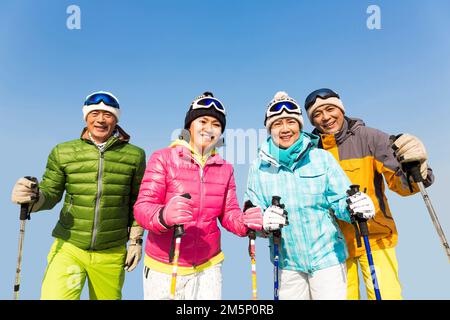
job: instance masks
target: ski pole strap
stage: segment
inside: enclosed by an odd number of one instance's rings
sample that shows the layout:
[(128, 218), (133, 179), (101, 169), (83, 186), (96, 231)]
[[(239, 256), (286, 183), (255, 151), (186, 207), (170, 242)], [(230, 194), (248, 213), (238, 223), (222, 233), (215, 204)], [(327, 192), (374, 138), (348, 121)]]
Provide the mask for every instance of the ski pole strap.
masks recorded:
[(281, 231), (279, 230), (277, 230), (272, 232), (273, 237), (273, 241), (275, 245), (280, 245), (281, 243)]
[(352, 224), (355, 230), (355, 237), (357, 242), (357, 246), (359, 249), (362, 245), (361, 238), (361, 236), (358, 225), (353, 215), (351, 218), (351, 220)]
[(365, 236), (369, 236), (369, 232), (368, 228), (367, 219), (357, 217), (356, 219), (358, 223), (360, 232), (360, 235), (364, 237)]
[(410, 181), (410, 177), (412, 177), (414, 182), (423, 182), (423, 178), (420, 172), (420, 163), (419, 161), (416, 161), (412, 162), (402, 163), (402, 169), (405, 173), (406, 172), (408, 183), (410, 187), (411, 190), (412, 188)]

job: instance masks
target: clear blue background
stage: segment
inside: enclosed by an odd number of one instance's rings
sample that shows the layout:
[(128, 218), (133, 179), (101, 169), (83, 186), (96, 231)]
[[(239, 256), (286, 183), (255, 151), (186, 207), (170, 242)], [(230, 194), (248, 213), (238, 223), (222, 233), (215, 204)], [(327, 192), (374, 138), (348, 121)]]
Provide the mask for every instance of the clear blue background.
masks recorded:
[[(17, 252), (19, 206), (10, 202), (11, 190), (17, 178), (26, 175), (42, 176), (50, 149), (58, 143), (79, 137), (83, 124), (81, 106), (86, 95), (97, 90), (108, 90), (118, 95), (123, 112), (120, 124), (131, 134), (133, 143), (144, 148), (148, 156), (154, 151), (168, 145), (173, 130), (181, 127), (190, 101), (204, 90), (211, 90), (227, 105), (227, 128), (262, 129), (265, 106), (277, 90), (285, 90), (301, 103), (309, 92), (319, 87), (331, 87), (341, 94), (348, 115), (363, 118), (367, 124), (391, 133), (409, 132), (419, 136), (426, 145), (437, 182), (428, 190), (443, 227), (450, 238), (450, 217), (448, 208), (450, 172), (449, 126), (450, 116), (450, 2), (445, 0), (423, 1), (196, 1), (30, 1), (2, 0), (0, 6), (0, 107), (2, 138), (0, 194), (2, 262), (0, 266), (0, 299), (12, 298)], [(450, 266), (420, 195), (404, 198), (389, 192), (390, 204), (399, 229), (398, 257), (405, 299), (450, 299)], [(48, 251), (52, 242), (51, 231), (56, 223), (61, 204), (52, 210), (36, 214), (27, 224), (20, 295), (22, 299), (38, 299)], [(247, 252), (247, 239), (224, 232), (222, 244), (226, 257), (223, 268), (223, 299), (249, 299), (251, 295), (250, 261)], [(259, 298), (272, 299), (272, 272), (266, 240), (257, 240), (257, 261)], [(127, 275), (123, 293), (123, 299), (142, 299), (141, 263), (139, 269)], [(366, 8), (372, 4), (380, 5), (382, 30), (368, 30)], [(81, 30), (68, 30), (66, 7), (76, 3), (81, 9)], [(235, 166), (239, 199), (242, 203), (249, 161)], [(312, 128), (305, 118), (306, 131)]]

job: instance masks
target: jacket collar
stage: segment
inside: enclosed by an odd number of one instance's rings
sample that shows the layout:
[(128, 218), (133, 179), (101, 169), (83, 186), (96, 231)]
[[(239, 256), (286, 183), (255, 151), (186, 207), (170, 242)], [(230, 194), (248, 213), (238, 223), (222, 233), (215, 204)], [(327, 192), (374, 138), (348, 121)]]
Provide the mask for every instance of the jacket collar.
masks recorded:
[[(300, 163), (307, 153), (313, 148), (317, 147), (319, 139), (317, 135), (311, 133), (303, 132), (299, 139), (303, 139), (303, 147), (301, 152), (295, 161), (291, 169), (292, 170), (296, 168), (298, 163)], [(279, 163), (279, 161), (270, 154), (269, 149), (269, 140), (272, 137), (268, 137), (261, 145), (259, 149), (259, 157), (262, 163), (268, 164), (273, 166), (279, 168), (284, 165)]]
[[(354, 118), (344, 117), (344, 120), (342, 129), (338, 133), (333, 135), (337, 145), (341, 144), (351, 136), (356, 134), (355, 133), (356, 129), (361, 128), (359, 127), (365, 126), (365, 124), (363, 120), (356, 118)], [(312, 132), (313, 134), (318, 135), (322, 139), (327, 135), (320, 133), (320, 131), (316, 129), (315, 128)]]
[[(130, 138), (130, 136), (118, 125), (116, 125), (116, 129), (118, 130), (119, 134), (118, 138), (117, 139), (123, 142), (129, 142)], [(80, 137), (82, 140), (86, 140), (91, 141), (89, 137), (89, 133), (87, 129), (87, 127), (85, 127), (82, 131)], [(109, 140), (111, 137), (108, 139)]]
[[(178, 143), (175, 141), (176, 142), (172, 143), (170, 147), (174, 148), (176, 151), (177, 155), (181, 158), (192, 160), (195, 160), (194, 155), (193, 157), (191, 148), (182, 143)], [(217, 153), (213, 152), (209, 157), (206, 162), (205, 165), (209, 165), (214, 164), (221, 165), (225, 163), (224, 159)]]

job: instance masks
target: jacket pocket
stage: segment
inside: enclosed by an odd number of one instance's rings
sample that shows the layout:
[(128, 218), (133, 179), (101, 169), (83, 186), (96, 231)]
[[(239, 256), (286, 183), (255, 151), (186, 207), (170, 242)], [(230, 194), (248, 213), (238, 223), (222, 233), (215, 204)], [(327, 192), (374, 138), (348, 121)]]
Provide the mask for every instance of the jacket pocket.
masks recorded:
[(70, 228), (73, 224), (74, 221), (73, 216), (70, 212), (71, 212), (73, 205), (73, 195), (70, 195), (69, 193), (69, 203), (68, 205), (63, 207), (60, 214), (60, 223), (66, 228)]
[(298, 187), (301, 194), (322, 195), (324, 194), (326, 186), (326, 178), (325, 171), (321, 173), (300, 173), (298, 177), (299, 182), (298, 183)]
[(349, 160), (344, 160), (340, 162), (341, 167), (344, 171), (352, 183), (356, 183), (360, 180), (361, 170), (362, 164), (360, 159), (351, 159)]

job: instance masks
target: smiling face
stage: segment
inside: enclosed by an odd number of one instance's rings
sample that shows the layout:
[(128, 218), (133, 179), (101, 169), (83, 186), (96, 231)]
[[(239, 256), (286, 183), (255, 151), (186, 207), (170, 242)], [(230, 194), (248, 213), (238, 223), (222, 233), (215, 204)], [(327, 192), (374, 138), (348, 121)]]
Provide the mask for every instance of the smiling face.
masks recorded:
[(300, 133), (300, 125), (298, 121), (293, 118), (283, 118), (277, 120), (272, 124), (271, 129), (271, 134), (273, 141), (279, 148), (286, 149), (292, 145), (299, 139)]
[(344, 119), (344, 115), (341, 109), (333, 105), (324, 105), (315, 109), (312, 115), (312, 120), (313, 124), (321, 133), (328, 134), (335, 134), (340, 131), (343, 125)]
[(115, 116), (111, 113), (106, 111), (100, 110), (94, 110), (87, 115), (86, 120), (87, 128), (95, 142), (100, 143), (107, 141), (112, 134), (117, 124), (117, 120)]
[(207, 149), (218, 141), (222, 133), (222, 129), (221, 124), (216, 118), (209, 116), (203, 116), (194, 120), (190, 125), (189, 131), (191, 136), (191, 144), (199, 153), (203, 154), (205, 151)]

